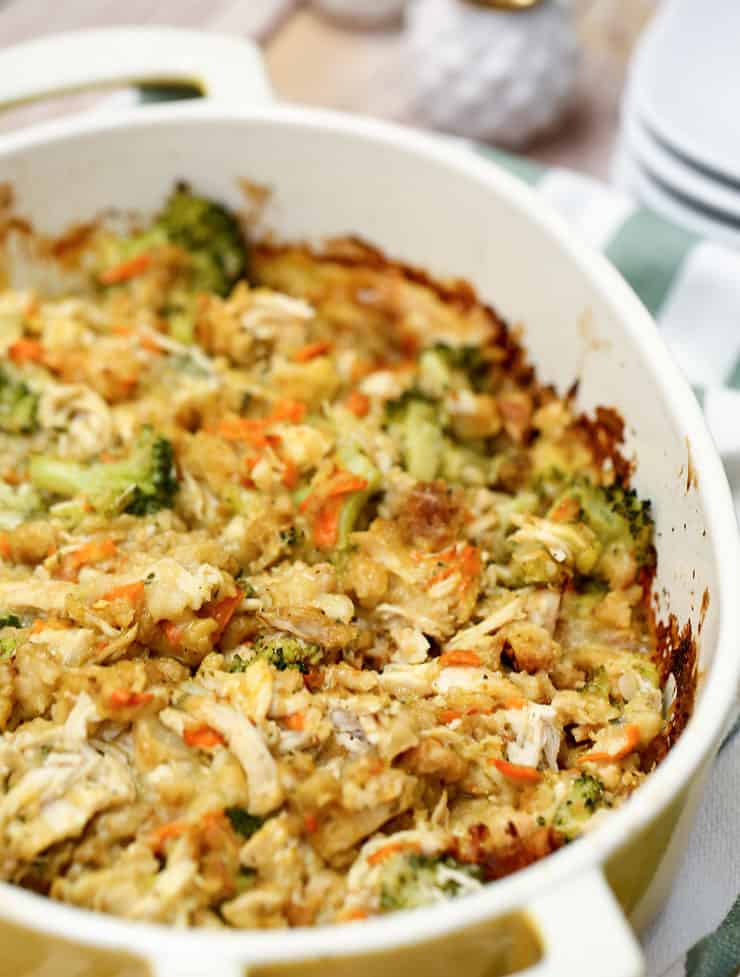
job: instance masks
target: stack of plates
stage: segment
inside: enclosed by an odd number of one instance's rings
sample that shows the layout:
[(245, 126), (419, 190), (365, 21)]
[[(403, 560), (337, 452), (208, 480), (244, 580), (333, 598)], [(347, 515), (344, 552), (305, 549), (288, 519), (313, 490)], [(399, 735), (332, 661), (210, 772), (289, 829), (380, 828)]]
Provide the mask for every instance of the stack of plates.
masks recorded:
[(740, 2), (736, 0), (667, 0), (643, 37), (633, 62), (623, 104), (621, 136), (612, 171), (614, 181), (655, 211), (695, 232), (740, 249)]

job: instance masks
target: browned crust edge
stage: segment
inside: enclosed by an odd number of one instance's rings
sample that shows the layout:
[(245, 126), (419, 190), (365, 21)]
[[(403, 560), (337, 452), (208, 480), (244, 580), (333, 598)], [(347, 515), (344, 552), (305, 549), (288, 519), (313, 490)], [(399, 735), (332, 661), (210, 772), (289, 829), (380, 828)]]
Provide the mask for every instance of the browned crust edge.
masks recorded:
[[(494, 308), (480, 301), (473, 286), (465, 279), (457, 278), (442, 281), (433, 277), (423, 269), (386, 256), (382, 251), (359, 237), (355, 235), (328, 239), (319, 250), (304, 243), (279, 243), (262, 239), (252, 249), (257, 256), (274, 257), (289, 253), (303, 253), (307, 258), (345, 266), (392, 272), (407, 281), (431, 289), (442, 301), (456, 305), (462, 312), (477, 307), (485, 311), (495, 329), (496, 343), (506, 350), (505, 364), (519, 383), (529, 385), (538, 401), (546, 401), (554, 392), (552, 387), (539, 384), (535, 372), (513, 330)], [(658, 620), (656, 606), (650, 597), (655, 571), (653, 567), (640, 576), (644, 594), (644, 607), (656, 646), (654, 657), (663, 684), (672, 672), (676, 682), (676, 694), (667, 728), (654, 739), (642, 757), (643, 770), (651, 770), (661, 762), (684, 730), (693, 712), (698, 678), (698, 649), (696, 636), (689, 620), (682, 627), (673, 613), (664, 620)], [(592, 417), (582, 413), (576, 417), (574, 426), (581, 434), (599, 465), (609, 464), (617, 478), (628, 488), (635, 464), (622, 453), (625, 429), (624, 420), (615, 408), (597, 406)], [(710, 600), (706, 591), (702, 603), (702, 621)], [(573, 400), (577, 393), (577, 382), (566, 395)]]

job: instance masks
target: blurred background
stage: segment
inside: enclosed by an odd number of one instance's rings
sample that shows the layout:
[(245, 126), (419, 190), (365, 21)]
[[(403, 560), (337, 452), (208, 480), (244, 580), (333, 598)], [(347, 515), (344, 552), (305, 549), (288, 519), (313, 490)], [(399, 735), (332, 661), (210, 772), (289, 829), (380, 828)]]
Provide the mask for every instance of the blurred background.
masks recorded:
[[(558, 101), (557, 117), (545, 132), (529, 133), (528, 119), (522, 119), (520, 147), (534, 159), (575, 167), (594, 176), (607, 177), (618, 124), (619, 105), (627, 65), (636, 41), (657, 6), (659, 0), (543, 0), (532, 27), (530, 14), (512, 15), (500, 10), (474, 8), (458, 0), (421, 0), (405, 4), (394, 0), (337, 0), (313, 3), (296, 0), (129, 0), (124, 5), (116, 0), (4, 0), (0, 5), (0, 44), (5, 46), (55, 31), (120, 24), (163, 24), (233, 33), (258, 38), (264, 47), (273, 84), (282, 98), (365, 113), (419, 125), (429, 124), (429, 105), (420, 104), (409, 48), (413, 44), (427, 90), (426, 98), (439, 99), (434, 80), (442, 81), (444, 58), (460, 55), (470, 99), (488, 99), (499, 92), (507, 73), (524, 88), (533, 71), (540, 74), (542, 90), (532, 89), (529, 95), (546, 102), (555, 77), (567, 90)], [(46, 106), (3, 121), (3, 129), (55, 112)], [(473, 137), (481, 136), (475, 123), (457, 104), (460, 125)], [(455, 7), (472, 18), (471, 22), (448, 23)], [(483, 41), (486, 52), (465, 50)], [(481, 134), (490, 141), (497, 142), (495, 131)], [(537, 42), (536, 65), (532, 65), (532, 47)], [(481, 37), (481, 21), (488, 37)]]
[[(127, 24), (177, 26), (255, 39), (262, 45), (274, 89), (281, 99), (360, 113), (446, 133), (517, 153), (558, 172), (577, 172), (613, 185), (630, 199), (698, 237), (738, 250), (740, 239), (740, 2), (733, 0), (158, 0), (0, 0), (0, 45), (9, 46), (52, 32)], [(88, 94), (3, 114), (0, 133), (89, 103), (97, 98)], [(582, 185), (582, 202), (590, 194)]]

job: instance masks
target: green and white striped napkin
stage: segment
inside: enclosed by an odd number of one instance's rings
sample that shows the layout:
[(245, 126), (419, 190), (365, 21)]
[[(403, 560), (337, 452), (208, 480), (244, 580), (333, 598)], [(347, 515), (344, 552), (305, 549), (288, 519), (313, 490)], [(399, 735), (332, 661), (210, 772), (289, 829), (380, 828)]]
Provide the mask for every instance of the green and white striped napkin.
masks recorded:
[[(707, 422), (724, 461), (740, 515), (740, 253), (708, 241), (642, 207), (609, 186), (572, 171), (542, 166), (486, 147), (473, 147), (539, 190), (591, 245), (602, 251), (618, 269), (656, 319), (663, 336), (702, 404)], [(737, 799), (740, 795), (740, 737), (737, 724), (727, 739), (715, 764), (681, 870), (664, 911), (644, 937), (649, 977), (735, 977), (740, 971), (740, 817)]]

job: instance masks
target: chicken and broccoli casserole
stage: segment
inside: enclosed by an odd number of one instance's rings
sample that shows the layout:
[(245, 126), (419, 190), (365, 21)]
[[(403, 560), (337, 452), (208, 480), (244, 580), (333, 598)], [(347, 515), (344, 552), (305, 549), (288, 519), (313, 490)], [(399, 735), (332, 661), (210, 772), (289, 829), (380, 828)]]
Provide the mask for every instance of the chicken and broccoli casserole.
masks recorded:
[(511, 332), (465, 285), (440, 285), (349, 239), (316, 253), (302, 246), (247, 245), (233, 215), (181, 186), (150, 225), (122, 233), (101, 221), (50, 247), (73, 283), (44, 290), (8, 286), (0, 295), (0, 817), (0, 878), (73, 904), (141, 920), (215, 927), (284, 927), (353, 920), (468, 894), (578, 838), (623, 803), (649, 772), (671, 717), (666, 669), (658, 666), (648, 596), (655, 564), (650, 507), (628, 487), (625, 465), (612, 451), (616, 421), (606, 409), (594, 421), (576, 415), (572, 400), (538, 384)]

